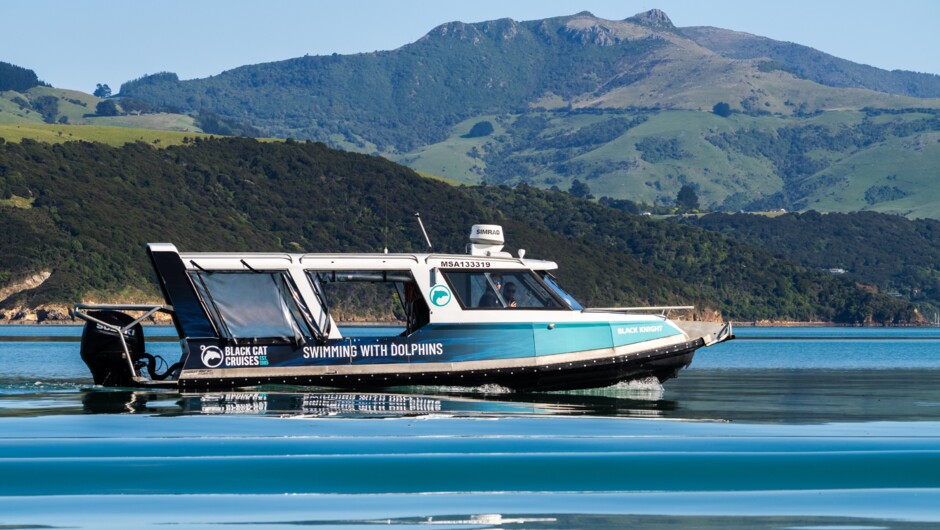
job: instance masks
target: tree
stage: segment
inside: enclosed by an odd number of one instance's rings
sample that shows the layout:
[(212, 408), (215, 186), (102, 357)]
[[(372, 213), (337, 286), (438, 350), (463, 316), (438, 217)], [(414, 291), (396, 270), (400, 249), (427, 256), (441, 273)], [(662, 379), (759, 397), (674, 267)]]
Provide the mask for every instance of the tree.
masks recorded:
[(471, 129), (467, 134), (462, 137), (467, 138), (474, 138), (488, 136), (494, 132), (494, 128), (491, 122), (487, 121), (480, 121), (473, 125)]
[(107, 98), (111, 96), (112, 92), (110, 88), (107, 84), (100, 84), (100, 83), (96, 85), (96, 89), (93, 93), (94, 96), (101, 98)]
[(46, 86), (43, 82), (38, 79), (34, 71), (4, 62), (0, 62), (0, 91), (6, 91), (10, 90), (22, 92), (27, 90), (36, 86)]
[(38, 112), (43, 116), (43, 120), (47, 123), (54, 123), (59, 111), (59, 99), (53, 96), (41, 96), (32, 100), (32, 108)]
[(123, 111), (130, 114), (145, 114), (154, 112), (153, 106), (146, 102), (135, 98), (120, 98), (120, 104)]
[(719, 102), (714, 105), (712, 110), (714, 114), (722, 117), (726, 117), (730, 116), (732, 112), (731, 108), (729, 104), (725, 102)]
[(96, 114), (100, 116), (118, 116), (120, 113), (115, 102), (112, 100), (103, 100), (97, 104), (96, 109)]
[(680, 189), (677, 195), (676, 201), (676, 205), (679, 210), (683, 212), (690, 212), (699, 208), (699, 200), (693, 186), (685, 183)]
[(593, 195), (591, 194), (589, 186), (577, 179), (575, 179), (572, 184), (568, 191), (569, 194), (576, 197), (588, 199), (593, 199)]

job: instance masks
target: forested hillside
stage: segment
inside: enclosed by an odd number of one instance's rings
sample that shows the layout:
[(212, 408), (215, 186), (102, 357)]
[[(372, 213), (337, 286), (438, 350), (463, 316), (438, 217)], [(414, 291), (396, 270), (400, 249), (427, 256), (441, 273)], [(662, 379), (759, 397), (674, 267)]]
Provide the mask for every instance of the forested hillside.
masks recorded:
[(32, 70), (8, 63), (0, 61), (0, 92), (5, 91), (23, 91), (38, 86), (43, 86), (46, 84), (39, 80), (35, 72)]
[(504, 224), (510, 249), (526, 248), (528, 256), (552, 259), (560, 263), (560, 280), (590, 305), (695, 304), (703, 313), (713, 309), (734, 320), (773, 319), (897, 322), (917, 319), (913, 307), (904, 301), (855, 287), (853, 283), (774, 258), (770, 253), (700, 229), (637, 217), (570, 196), (523, 186), (515, 190), (504, 187), (457, 188), (422, 177), (385, 159), (332, 150), (321, 144), (304, 142), (263, 143), (247, 139), (197, 139), (163, 149), (144, 143), (113, 147), (97, 143), (71, 142), (53, 145), (29, 140), (0, 143), (0, 270), (0, 289), (45, 270), (52, 274), (41, 286), (7, 296), (0, 304), (4, 308), (94, 300), (155, 298), (156, 292), (143, 248), (146, 242), (168, 241), (187, 251), (379, 251), (386, 246), (392, 251), (421, 250), (425, 245), (412, 215), (419, 210), (438, 251), (464, 251), (469, 226), (482, 221)]
[(876, 286), (881, 290), (917, 302), (931, 314), (940, 308), (940, 222), (931, 219), (911, 220), (900, 217), (867, 212), (823, 214), (813, 211), (800, 214), (794, 213), (773, 217), (743, 214), (712, 214), (698, 218), (692, 217), (682, 218), (681, 222), (724, 234), (735, 240), (758, 246), (788, 260), (816, 270), (832, 271), (854, 281)]

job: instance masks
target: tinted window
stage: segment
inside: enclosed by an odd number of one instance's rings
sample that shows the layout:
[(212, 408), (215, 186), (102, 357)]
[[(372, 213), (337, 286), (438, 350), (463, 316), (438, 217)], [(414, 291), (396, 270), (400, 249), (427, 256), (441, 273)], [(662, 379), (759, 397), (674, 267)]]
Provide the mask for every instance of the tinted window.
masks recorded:
[(506, 270), (502, 271), (452, 271), (442, 271), (463, 308), (476, 309), (503, 309), (510, 308), (533, 309), (556, 309), (564, 307), (545, 287), (531, 271)]

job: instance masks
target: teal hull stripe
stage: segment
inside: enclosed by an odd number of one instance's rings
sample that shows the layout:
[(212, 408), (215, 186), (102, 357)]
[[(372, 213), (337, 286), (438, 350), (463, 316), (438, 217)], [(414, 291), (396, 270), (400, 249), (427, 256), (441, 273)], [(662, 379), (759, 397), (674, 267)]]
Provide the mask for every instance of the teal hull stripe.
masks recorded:
[(190, 355), (186, 362), (186, 369), (350, 365), (401, 363), (441, 363), (521, 359), (587, 351), (604, 350), (641, 343), (672, 336), (681, 337), (682, 333), (665, 321), (639, 323), (606, 322), (588, 323), (530, 323), (430, 324), (409, 336), (377, 337), (351, 337), (319, 343), (312, 343), (298, 347), (288, 344), (257, 347), (240, 347), (196, 343), (190, 344), (190, 351), (201, 352), (211, 346), (219, 362), (210, 366), (203, 362), (200, 355)]

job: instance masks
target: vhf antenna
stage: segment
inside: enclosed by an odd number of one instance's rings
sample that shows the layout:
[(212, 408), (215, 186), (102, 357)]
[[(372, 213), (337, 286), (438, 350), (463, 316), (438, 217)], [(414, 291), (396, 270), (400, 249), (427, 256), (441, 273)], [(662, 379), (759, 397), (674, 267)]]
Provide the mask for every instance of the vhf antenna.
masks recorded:
[(433, 249), (429, 238), (422, 221), (420, 217), (420, 213), (416, 212), (415, 215), (428, 246), (429, 250)]

